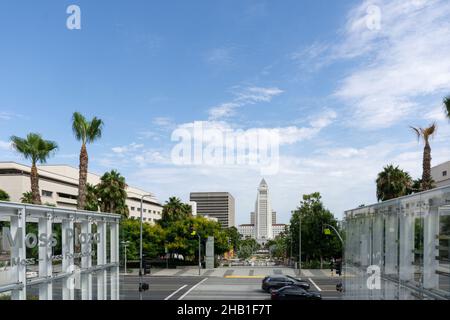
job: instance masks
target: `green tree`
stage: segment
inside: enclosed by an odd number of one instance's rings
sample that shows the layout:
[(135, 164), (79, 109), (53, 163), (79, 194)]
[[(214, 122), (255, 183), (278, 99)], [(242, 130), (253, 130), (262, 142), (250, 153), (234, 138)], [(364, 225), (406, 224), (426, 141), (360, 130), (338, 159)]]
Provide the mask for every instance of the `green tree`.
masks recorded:
[(251, 257), (254, 253), (261, 248), (261, 247), (255, 239), (251, 238), (245, 238), (247, 239), (242, 239), (239, 243), (237, 254), (240, 259), (247, 259)]
[(396, 198), (410, 194), (412, 189), (413, 183), (411, 176), (407, 172), (400, 169), (392, 165), (387, 165), (389, 166), (384, 167), (382, 172), (379, 173), (376, 180), (377, 192), (377, 197), (378, 201), (384, 201)]
[(100, 182), (97, 186), (97, 194), (99, 201), (100, 210), (103, 212), (115, 213), (123, 215), (123, 216), (128, 218), (129, 212), (128, 208), (126, 204), (127, 194), (126, 190), (127, 186), (125, 179), (120, 173), (115, 170), (106, 173), (101, 177)]
[(89, 121), (79, 112), (74, 112), (72, 118), (72, 129), (76, 139), (82, 143), (79, 159), (79, 175), (78, 196), (77, 207), (82, 210), (85, 209), (86, 203), (87, 183), (88, 163), (89, 159), (86, 144), (91, 143), (101, 138), (103, 124), (102, 120), (95, 117)]
[(1, 189), (0, 190), (0, 201), (10, 201), (10, 197), (8, 193)]
[(162, 218), (158, 222), (161, 226), (166, 227), (171, 223), (179, 220), (183, 220), (192, 215), (192, 209), (190, 205), (182, 203), (180, 199), (176, 197), (170, 197), (168, 201), (164, 204), (162, 212)]
[[(152, 225), (145, 223), (143, 225), (143, 253), (146, 257), (155, 258), (163, 254), (164, 254), (164, 244), (166, 232), (158, 224)], [(129, 244), (127, 248), (127, 258), (130, 260), (139, 260), (140, 238), (140, 221), (132, 219), (123, 219), (121, 222), (121, 230), (124, 241), (129, 241)]]
[(321, 269), (325, 259), (329, 259), (333, 257), (342, 256), (342, 244), (339, 239), (334, 233), (331, 235), (325, 235), (323, 231), (324, 224), (328, 224), (333, 226), (339, 231), (338, 223), (331, 212), (324, 207), (320, 193), (316, 192), (308, 195), (303, 195), (303, 199), (297, 209), (293, 214), (290, 223), (290, 229), (292, 237), (293, 252), (298, 258), (299, 248), (299, 227), (301, 218), (301, 227), (302, 261), (308, 263), (313, 260), (319, 260)]
[(29, 192), (24, 192), (22, 195), (21, 200), (20, 198), (21, 202), (21, 203), (28, 204), (32, 204), (33, 202), (33, 196), (31, 191), (27, 191)]
[(31, 187), (33, 202), (33, 204), (42, 204), (41, 200), (39, 188), (39, 177), (37, 168), (36, 164), (39, 162), (44, 164), (50, 156), (55, 152), (58, 147), (56, 142), (51, 141), (43, 139), (41, 135), (34, 133), (29, 133), (25, 139), (16, 136), (12, 136), (11, 140), (13, 148), (18, 152), (22, 154), (25, 159), (30, 159), (32, 164), (30, 177), (31, 183)]
[(90, 211), (94, 211), (94, 212), (98, 211), (99, 207), (99, 201), (97, 187), (91, 184), (87, 183), (86, 186), (86, 200), (84, 209)]
[(288, 244), (290, 244), (285, 233), (281, 233), (273, 239), (269, 240), (266, 245), (270, 253), (270, 254), (273, 258), (284, 259), (287, 257), (287, 250)]
[(236, 252), (238, 249), (240, 241), (242, 237), (242, 235), (241, 235), (236, 227), (232, 226), (233, 227), (226, 228), (224, 231), (228, 238), (231, 246), (234, 251)]
[(416, 135), (419, 140), (423, 140), (424, 144), (423, 158), (422, 167), (423, 167), (421, 188), (423, 191), (432, 189), (431, 166), (431, 148), (429, 142), (430, 138), (434, 136), (437, 130), (437, 126), (436, 123), (432, 123), (432, 124), (425, 128), (417, 127), (410, 127)]

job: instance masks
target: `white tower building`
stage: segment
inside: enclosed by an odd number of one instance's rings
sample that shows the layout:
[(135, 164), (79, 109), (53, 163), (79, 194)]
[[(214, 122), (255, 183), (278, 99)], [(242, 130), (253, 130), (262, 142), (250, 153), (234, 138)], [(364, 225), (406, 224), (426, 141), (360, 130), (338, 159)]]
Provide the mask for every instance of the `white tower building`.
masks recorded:
[(268, 239), (272, 239), (272, 212), (267, 182), (263, 178), (258, 188), (256, 203), (255, 208), (255, 237), (257, 241), (261, 243), (265, 243)]

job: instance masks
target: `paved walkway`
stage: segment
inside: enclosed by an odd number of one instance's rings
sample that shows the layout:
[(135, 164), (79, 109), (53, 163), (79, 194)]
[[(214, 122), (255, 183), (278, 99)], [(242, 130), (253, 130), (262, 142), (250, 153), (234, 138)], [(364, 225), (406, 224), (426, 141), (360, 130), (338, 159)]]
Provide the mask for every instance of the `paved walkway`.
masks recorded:
[[(227, 278), (262, 278), (268, 275), (281, 275), (298, 276), (297, 271), (291, 268), (281, 267), (241, 267), (238, 266), (234, 267), (221, 267), (213, 269), (200, 269), (201, 276)], [(188, 267), (190, 268), (176, 269), (151, 269), (151, 276), (199, 276), (198, 268), (194, 267)], [(338, 278), (340, 277), (334, 274), (332, 275), (329, 269), (303, 269), (300, 277), (311, 278)], [(352, 276), (350, 273), (345, 276)], [(133, 274), (137, 272), (137, 270), (133, 272)]]

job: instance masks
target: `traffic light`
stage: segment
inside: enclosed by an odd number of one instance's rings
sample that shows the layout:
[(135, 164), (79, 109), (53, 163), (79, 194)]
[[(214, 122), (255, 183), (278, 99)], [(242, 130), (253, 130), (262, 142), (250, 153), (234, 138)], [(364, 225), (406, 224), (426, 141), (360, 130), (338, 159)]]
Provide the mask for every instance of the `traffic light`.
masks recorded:
[(189, 231), (191, 236), (195, 236), (197, 233), (193, 226), (190, 226)]
[(336, 274), (340, 276), (341, 275), (341, 271), (342, 263), (338, 262), (340, 263), (336, 263)]
[(151, 273), (151, 269), (150, 271), (151, 267), (150, 262), (146, 261), (144, 261), (144, 275), (150, 274)]
[(325, 228), (327, 229), (324, 229), (324, 234), (327, 235), (331, 235), (331, 230), (329, 228)]

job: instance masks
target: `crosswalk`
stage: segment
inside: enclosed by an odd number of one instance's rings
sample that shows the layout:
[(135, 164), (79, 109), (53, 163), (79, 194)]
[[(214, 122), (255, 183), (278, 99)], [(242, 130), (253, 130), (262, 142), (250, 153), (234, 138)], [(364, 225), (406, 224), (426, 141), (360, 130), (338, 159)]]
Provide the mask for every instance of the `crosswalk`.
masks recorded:
[[(226, 278), (263, 278), (268, 275), (286, 275), (296, 277), (298, 277), (298, 273), (293, 268), (267, 267), (229, 267), (223, 268), (208, 269), (200, 269), (200, 276)], [(166, 269), (152, 270), (151, 275), (154, 276), (199, 276), (199, 272), (198, 268), (191, 268), (176, 269)], [(311, 278), (339, 278), (339, 276), (332, 274), (329, 269), (302, 269), (300, 277)], [(348, 273), (346, 276), (350, 277), (354, 275)]]

